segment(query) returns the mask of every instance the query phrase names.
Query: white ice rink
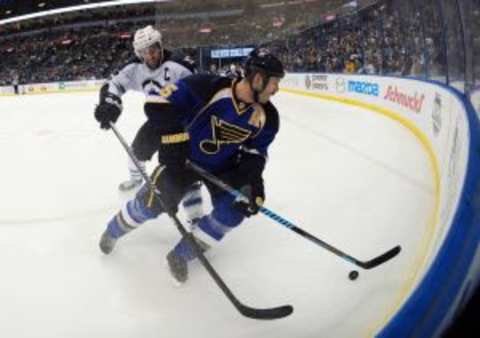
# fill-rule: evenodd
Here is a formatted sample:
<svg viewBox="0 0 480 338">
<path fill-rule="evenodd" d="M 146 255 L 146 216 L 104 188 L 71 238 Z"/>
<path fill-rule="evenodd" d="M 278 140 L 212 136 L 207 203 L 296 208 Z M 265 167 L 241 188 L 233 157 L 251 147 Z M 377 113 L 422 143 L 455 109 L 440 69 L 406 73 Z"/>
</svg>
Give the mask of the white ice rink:
<svg viewBox="0 0 480 338">
<path fill-rule="evenodd" d="M 180 289 L 173 286 L 164 263 L 165 255 L 179 239 L 179 234 L 166 215 L 148 223 L 121 240 L 111 255 L 105 256 L 98 250 L 98 240 L 109 219 L 130 196 L 120 194 L 116 186 L 127 177 L 126 155 L 113 133 L 100 130 L 92 115 L 97 93 L 62 94 L 0 98 L 0 153 L 2 158 L 0 180 L 0 338 L 178 338 L 257 338 L 355 338 L 373 336 L 397 309 L 413 287 L 425 252 L 427 227 L 434 207 L 433 178 L 426 153 L 413 134 L 399 123 L 376 113 L 337 103 L 285 93 L 278 94 L 274 101 L 281 113 L 281 129 L 270 151 L 270 160 L 265 173 L 267 207 L 323 240 L 360 259 L 367 260 L 399 244 L 404 248 L 398 257 L 375 269 L 361 272 L 357 281 L 349 281 L 348 274 L 355 267 L 262 215 L 249 219 L 206 256 L 238 298 L 252 307 L 266 307 L 292 304 L 296 310 L 289 318 L 273 321 L 259 321 L 242 318 L 198 262 L 191 265 L 190 281 Z M 125 108 L 117 127 L 130 141 L 144 120 L 142 96 L 128 95 L 124 100 Z"/>
</svg>

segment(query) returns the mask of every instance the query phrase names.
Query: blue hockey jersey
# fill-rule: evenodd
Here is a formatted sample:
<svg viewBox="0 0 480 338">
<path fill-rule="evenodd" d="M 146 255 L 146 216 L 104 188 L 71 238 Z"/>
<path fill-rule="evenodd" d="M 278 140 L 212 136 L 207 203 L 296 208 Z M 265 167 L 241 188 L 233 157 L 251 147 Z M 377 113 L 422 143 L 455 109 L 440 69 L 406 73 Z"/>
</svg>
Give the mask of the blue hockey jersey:
<svg viewBox="0 0 480 338">
<path fill-rule="evenodd" d="M 235 96 L 234 88 L 239 81 L 208 74 L 199 74 L 187 77 L 170 86 L 165 87 L 158 96 L 147 97 L 147 102 L 171 103 L 179 122 L 189 134 L 190 138 L 191 151 L 190 160 L 213 173 L 221 172 L 233 166 L 239 153 L 246 152 L 268 158 L 268 148 L 274 139 L 279 129 L 279 117 L 278 112 L 272 103 L 262 104 L 249 104 L 239 101 Z M 149 119 L 155 122 L 155 114 L 149 114 Z"/>
</svg>

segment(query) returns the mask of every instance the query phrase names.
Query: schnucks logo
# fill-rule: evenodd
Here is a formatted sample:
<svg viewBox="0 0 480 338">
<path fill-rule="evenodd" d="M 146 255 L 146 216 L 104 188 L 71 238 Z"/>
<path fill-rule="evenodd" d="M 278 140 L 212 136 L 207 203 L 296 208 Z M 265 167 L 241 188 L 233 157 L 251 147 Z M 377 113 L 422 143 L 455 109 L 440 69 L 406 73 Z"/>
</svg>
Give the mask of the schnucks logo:
<svg viewBox="0 0 480 338">
<path fill-rule="evenodd" d="M 375 83 L 366 82 L 362 81 L 348 81 L 348 92 L 352 92 L 374 96 L 379 96 L 379 85 Z"/>
<path fill-rule="evenodd" d="M 419 95 L 416 91 L 414 95 L 409 95 L 398 90 L 397 86 L 389 86 L 385 95 L 384 99 L 398 104 L 414 112 L 419 113 L 421 112 L 425 96 L 424 94 Z"/>
</svg>

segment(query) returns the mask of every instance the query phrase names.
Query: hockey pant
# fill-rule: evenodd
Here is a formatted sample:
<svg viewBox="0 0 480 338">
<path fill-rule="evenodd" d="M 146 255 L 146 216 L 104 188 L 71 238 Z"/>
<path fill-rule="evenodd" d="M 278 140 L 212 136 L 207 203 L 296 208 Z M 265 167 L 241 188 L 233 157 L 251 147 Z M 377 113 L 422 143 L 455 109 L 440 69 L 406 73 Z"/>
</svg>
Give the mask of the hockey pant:
<svg viewBox="0 0 480 338">
<path fill-rule="evenodd" d="M 145 171 L 145 162 L 151 160 L 154 154 L 159 148 L 160 140 L 153 126 L 150 121 L 146 121 L 138 131 L 133 141 L 132 146 L 133 153 L 138 161 L 143 170 Z M 132 180 L 138 181 L 142 181 L 142 176 L 140 172 L 135 164 L 129 156 L 128 158 L 128 167 L 130 174 Z"/>
<path fill-rule="evenodd" d="M 132 144 L 132 149 L 136 159 L 144 172 L 146 169 L 145 162 L 151 160 L 154 154 L 158 150 L 160 142 L 159 141 L 160 139 L 153 126 L 150 121 L 146 121 L 142 126 L 137 133 Z M 189 188 L 183 199 L 182 204 L 189 222 L 194 222 L 203 215 L 203 203 L 201 193 L 201 183 L 196 183 Z M 128 158 L 128 166 L 130 174 L 132 180 L 138 181 L 142 181 L 142 175 L 130 156 Z"/>
</svg>

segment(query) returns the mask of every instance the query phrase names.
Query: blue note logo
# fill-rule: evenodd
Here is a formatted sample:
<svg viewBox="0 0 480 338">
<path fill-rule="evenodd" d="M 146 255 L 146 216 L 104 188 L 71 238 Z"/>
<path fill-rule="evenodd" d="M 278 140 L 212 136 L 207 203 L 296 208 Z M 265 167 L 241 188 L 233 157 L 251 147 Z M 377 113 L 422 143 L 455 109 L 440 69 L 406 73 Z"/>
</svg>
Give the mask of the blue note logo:
<svg viewBox="0 0 480 338">
<path fill-rule="evenodd" d="M 200 149 L 205 153 L 211 155 L 215 154 L 219 152 L 222 145 L 231 144 L 238 144 L 246 141 L 251 134 L 251 131 L 229 123 L 219 119 L 215 116 L 211 116 L 211 120 L 212 138 L 204 140 L 200 142 Z"/>
</svg>

